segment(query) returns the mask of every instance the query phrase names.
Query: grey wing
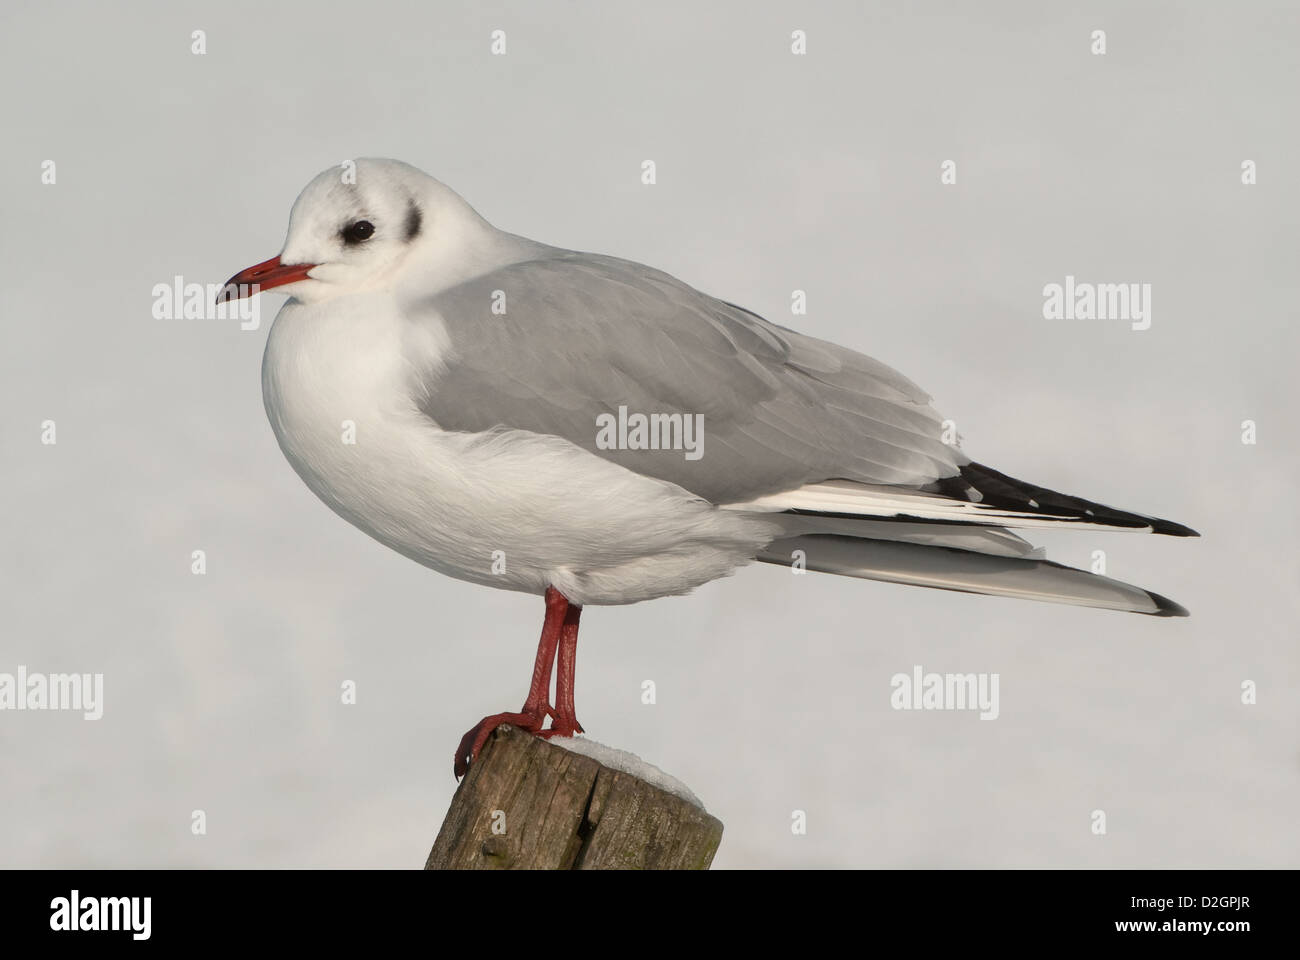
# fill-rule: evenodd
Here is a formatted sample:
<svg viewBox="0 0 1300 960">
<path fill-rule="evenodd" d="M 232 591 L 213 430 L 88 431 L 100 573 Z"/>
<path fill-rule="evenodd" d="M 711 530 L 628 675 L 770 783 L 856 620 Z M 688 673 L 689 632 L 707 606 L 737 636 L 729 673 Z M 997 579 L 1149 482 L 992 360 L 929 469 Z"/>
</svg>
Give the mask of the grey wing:
<svg viewBox="0 0 1300 960">
<path fill-rule="evenodd" d="M 420 378 L 416 400 L 421 410 L 443 429 L 476 432 L 505 427 L 558 436 L 636 472 L 669 481 L 717 504 L 735 503 L 831 478 L 916 487 L 957 475 L 965 458 L 941 441 L 941 420 L 920 388 L 886 366 L 862 354 L 782 328 L 740 308 L 704 294 L 660 271 L 614 258 L 558 250 L 553 256 L 507 265 L 407 308 L 414 322 L 442 322 L 449 340 L 449 356 Z M 626 414 L 699 416 L 702 433 L 699 458 L 691 460 L 682 449 L 611 449 L 601 427 L 618 418 L 621 406 Z"/>
</svg>

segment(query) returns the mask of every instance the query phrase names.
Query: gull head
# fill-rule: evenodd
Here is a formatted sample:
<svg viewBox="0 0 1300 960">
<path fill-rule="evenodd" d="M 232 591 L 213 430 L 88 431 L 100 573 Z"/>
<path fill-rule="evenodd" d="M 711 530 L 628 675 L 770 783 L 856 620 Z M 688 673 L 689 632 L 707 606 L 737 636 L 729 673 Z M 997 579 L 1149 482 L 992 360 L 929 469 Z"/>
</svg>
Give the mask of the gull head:
<svg viewBox="0 0 1300 960">
<path fill-rule="evenodd" d="M 217 303 L 234 300 L 276 287 L 303 303 L 318 303 L 349 294 L 395 289 L 407 270 L 418 264 L 435 271 L 440 265 L 454 269 L 454 259 L 482 246 L 479 241 L 493 229 L 456 193 L 415 167 L 397 160 L 364 158 L 327 169 L 306 185 L 292 206 L 286 240 L 280 254 L 233 275 L 217 296 Z"/>
</svg>

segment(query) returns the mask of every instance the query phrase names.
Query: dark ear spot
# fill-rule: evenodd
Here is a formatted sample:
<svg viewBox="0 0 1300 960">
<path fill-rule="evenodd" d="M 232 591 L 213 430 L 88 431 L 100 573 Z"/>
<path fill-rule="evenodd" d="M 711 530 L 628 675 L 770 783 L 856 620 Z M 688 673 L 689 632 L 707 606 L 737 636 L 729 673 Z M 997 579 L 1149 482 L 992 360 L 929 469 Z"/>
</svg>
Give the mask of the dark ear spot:
<svg viewBox="0 0 1300 960">
<path fill-rule="evenodd" d="M 409 206 L 405 224 L 405 240 L 409 242 L 419 235 L 422 224 L 422 215 L 418 207 L 413 200 Z"/>
</svg>

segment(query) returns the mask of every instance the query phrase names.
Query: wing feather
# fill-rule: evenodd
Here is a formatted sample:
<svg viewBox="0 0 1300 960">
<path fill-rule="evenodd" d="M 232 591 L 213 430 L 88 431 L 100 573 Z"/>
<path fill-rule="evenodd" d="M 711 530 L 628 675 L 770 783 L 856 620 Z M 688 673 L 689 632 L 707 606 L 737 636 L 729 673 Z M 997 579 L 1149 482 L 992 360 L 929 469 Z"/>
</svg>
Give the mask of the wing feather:
<svg viewBox="0 0 1300 960">
<path fill-rule="evenodd" d="M 957 475 L 965 458 L 939 440 L 942 421 L 924 392 L 896 371 L 860 353 L 772 324 L 753 313 L 700 292 L 658 270 L 615 258 L 557 250 L 551 255 L 502 267 L 407 308 L 413 322 L 441 323 L 451 346 L 444 361 L 421 373 L 415 402 L 442 429 L 480 432 L 499 426 L 558 436 L 629 469 L 675 483 L 717 504 L 748 500 L 835 477 L 865 483 L 920 486 Z M 622 406 L 629 413 L 699 415 L 703 418 L 703 456 L 690 461 L 681 450 L 599 449 L 597 417 L 617 413 Z M 492 313 L 494 292 L 505 294 L 505 314 Z"/>
</svg>

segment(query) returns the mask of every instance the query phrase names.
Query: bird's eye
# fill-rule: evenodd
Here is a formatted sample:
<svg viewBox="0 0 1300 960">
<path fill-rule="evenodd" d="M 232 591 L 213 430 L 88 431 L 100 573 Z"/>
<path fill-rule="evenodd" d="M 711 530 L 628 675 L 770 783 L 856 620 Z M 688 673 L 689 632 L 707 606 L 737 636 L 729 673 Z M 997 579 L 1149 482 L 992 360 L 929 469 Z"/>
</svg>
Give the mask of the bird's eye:
<svg viewBox="0 0 1300 960">
<path fill-rule="evenodd" d="M 369 239 L 374 233 L 374 226 L 371 222 L 364 220 L 359 220 L 344 228 L 342 235 L 345 242 L 349 244 L 357 244 Z"/>
</svg>

